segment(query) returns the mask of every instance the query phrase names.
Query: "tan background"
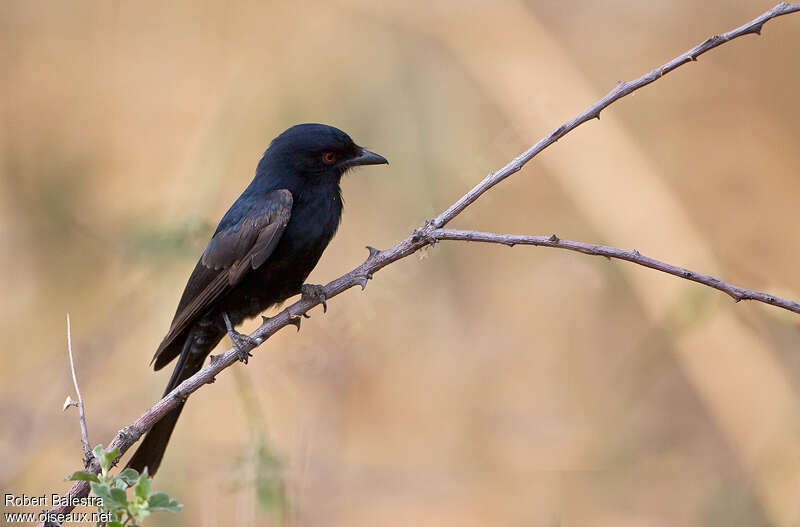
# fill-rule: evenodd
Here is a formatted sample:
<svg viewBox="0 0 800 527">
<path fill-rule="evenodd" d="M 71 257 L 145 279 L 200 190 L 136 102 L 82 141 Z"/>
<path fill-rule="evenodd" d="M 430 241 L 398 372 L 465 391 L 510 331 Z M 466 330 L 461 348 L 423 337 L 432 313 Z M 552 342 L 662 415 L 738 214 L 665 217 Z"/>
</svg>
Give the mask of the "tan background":
<svg viewBox="0 0 800 527">
<path fill-rule="evenodd" d="M 715 33 L 730 30 L 773 6 L 764 1 L 448 2 L 332 2 L 4 2 L 0 7 L 0 188 L 3 366 L 0 370 L 0 489 L 20 495 L 64 491 L 63 476 L 79 466 L 80 448 L 76 414 L 59 410 L 70 387 L 63 317 L 70 311 L 91 442 L 105 442 L 156 400 L 169 374 L 150 372 L 147 362 L 167 327 L 183 285 L 217 220 L 246 185 L 268 140 L 291 124 L 310 120 L 334 124 L 391 160 L 391 166 L 361 169 L 344 180 L 344 225 L 310 279 L 324 283 L 357 265 L 367 254 L 364 244 L 386 248 L 450 204 L 476 182 L 606 93 L 618 81 L 637 77 Z M 800 318 L 766 306 L 733 303 L 722 294 L 627 264 L 546 249 L 471 246 L 444 243 L 381 271 L 365 292 L 350 291 L 331 302 L 326 317 L 316 308 L 300 333 L 285 329 L 260 349 L 248 367 L 236 366 L 191 398 L 155 484 L 187 505 L 181 515 L 156 514 L 147 525 L 748 525 L 796 525 L 800 520 Z M 798 204 L 800 200 L 800 14 L 769 22 L 761 38 L 749 36 L 722 47 L 613 106 L 469 208 L 452 226 L 519 233 L 550 234 L 630 248 L 752 288 L 800 299 Z"/>
</svg>

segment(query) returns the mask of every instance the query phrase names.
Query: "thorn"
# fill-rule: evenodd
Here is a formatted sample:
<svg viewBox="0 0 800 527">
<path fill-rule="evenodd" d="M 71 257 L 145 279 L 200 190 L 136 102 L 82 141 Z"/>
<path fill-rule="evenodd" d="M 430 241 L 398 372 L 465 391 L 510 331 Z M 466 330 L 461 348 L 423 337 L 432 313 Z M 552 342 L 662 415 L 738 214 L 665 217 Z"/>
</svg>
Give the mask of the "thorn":
<svg viewBox="0 0 800 527">
<path fill-rule="evenodd" d="M 270 321 L 272 317 L 269 317 L 262 315 L 262 324 L 265 324 Z"/>
<path fill-rule="evenodd" d="M 368 280 L 372 279 L 372 274 L 370 273 L 366 273 L 368 274 L 357 277 L 357 282 L 361 287 L 363 292 L 366 288 Z"/>
<path fill-rule="evenodd" d="M 209 363 L 210 365 L 214 365 L 220 358 L 220 355 L 210 355 L 209 358 Z"/>
<path fill-rule="evenodd" d="M 690 278 L 692 275 L 691 271 L 685 270 L 682 272 L 682 276 L 685 278 Z"/>
<path fill-rule="evenodd" d="M 211 377 L 207 382 L 207 384 L 211 384 L 215 382 L 216 380 L 216 378 L 215 377 Z"/>
<path fill-rule="evenodd" d="M 369 256 L 367 257 L 367 261 L 368 260 L 374 257 L 380 253 L 381 251 L 371 246 L 367 245 L 366 248 L 369 252 Z"/>
<path fill-rule="evenodd" d="M 76 406 L 78 406 L 78 403 L 71 398 L 72 397 L 68 395 L 65 400 L 63 404 L 62 411 L 66 411 L 69 407 Z"/>
<path fill-rule="evenodd" d="M 299 332 L 302 318 L 296 315 L 291 315 L 290 313 L 290 318 L 288 324 L 290 324 L 296 326 L 298 332 Z"/>
<path fill-rule="evenodd" d="M 557 243 L 561 240 L 559 238 L 556 234 L 552 234 L 548 239 L 548 241 L 555 243 Z"/>
<path fill-rule="evenodd" d="M 302 317 L 308 319 L 312 318 L 310 316 L 307 312 L 303 312 L 305 313 L 302 313 Z"/>
<path fill-rule="evenodd" d="M 638 250 L 634 249 L 631 251 L 631 255 L 634 257 L 638 257 L 641 256 L 641 255 Z"/>
</svg>

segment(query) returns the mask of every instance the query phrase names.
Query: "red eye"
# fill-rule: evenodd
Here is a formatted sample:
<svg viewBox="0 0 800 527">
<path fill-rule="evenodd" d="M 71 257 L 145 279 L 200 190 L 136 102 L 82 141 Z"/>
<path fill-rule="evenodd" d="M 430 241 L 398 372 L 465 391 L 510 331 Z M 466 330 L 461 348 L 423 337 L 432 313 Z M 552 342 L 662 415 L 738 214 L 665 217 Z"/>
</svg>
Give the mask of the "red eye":
<svg viewBox="0 0 800 527">
<path fill-rule="evenodd" d="M 336 158 L 336 154 L 333 152 L 326 152 L 322 154 L 322 159 L 325 164 L 330 164 L 334 162 Z"/>
</svg>

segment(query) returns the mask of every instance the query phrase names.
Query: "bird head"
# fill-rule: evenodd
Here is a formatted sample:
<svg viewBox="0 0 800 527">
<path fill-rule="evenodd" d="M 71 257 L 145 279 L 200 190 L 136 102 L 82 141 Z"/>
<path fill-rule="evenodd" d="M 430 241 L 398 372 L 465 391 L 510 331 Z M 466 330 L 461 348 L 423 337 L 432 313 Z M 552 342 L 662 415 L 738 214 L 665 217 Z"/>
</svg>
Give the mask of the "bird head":
<svg viewBox="0 0 800 527">
<path fill-rule="evenodd" d="M 293 126 L 282 133 L 273 140 L 258 166 L 257 178 L 262 174 L 272 179 L 299 179 L 304 185 L 325 184 L 338 184 L 343 174 L 352 167 L 366 165 L 389 164 L 385 158 L 358 145 L 344 131 L 324 124 L 308 123 Z"/>
</svg>

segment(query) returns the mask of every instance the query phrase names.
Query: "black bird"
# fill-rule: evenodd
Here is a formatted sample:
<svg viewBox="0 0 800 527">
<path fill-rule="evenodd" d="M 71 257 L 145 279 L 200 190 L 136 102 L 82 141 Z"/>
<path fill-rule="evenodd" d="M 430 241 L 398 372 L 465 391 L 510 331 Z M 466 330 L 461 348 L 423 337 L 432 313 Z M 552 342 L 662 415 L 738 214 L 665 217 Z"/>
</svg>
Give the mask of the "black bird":
<svg viewBox="0 0 800 527">
<path fill-rule="evenodd" d="M 247 355 L 240 345 L 249 338 L 235 331 L 233 327 L 296 294 L 321 295 L 321 287 L 302 285 L 336 232 L 340 222 L 343 205 L 339 183 L 344 173 L 353 166 L 387 164 L 386 159 L 355 144 L 347 134 L 336 128 L 321 124 L 301 124 L 289 128 L 273 140 L 258 164 L 254 179 L 223 217 L 188 281 L 168 332 L 153 357 L 154 369 L 158 371 L 178 356 L 178 360 L 164 395 L 201 369 L 206 358 L 227 332 L 246 362 Z M 171 434 L 183 407 L 182 403 L 152 427 L 127 465 L 141 472 L 146 465 L 150 474 L 156 474 Z"/>
</svg>

